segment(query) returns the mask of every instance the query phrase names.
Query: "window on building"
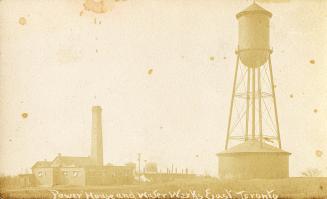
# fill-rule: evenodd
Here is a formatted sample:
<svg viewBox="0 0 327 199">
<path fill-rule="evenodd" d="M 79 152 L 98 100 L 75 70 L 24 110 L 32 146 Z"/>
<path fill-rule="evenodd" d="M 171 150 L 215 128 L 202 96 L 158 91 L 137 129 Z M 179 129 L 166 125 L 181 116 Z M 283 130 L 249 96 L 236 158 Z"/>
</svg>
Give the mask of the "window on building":
<svg viewBox="0 0 327 199">
<path fill-rule="evenodd" d="M 43 175 L 43 172 L 41 171 L 39 171 L 37 175 L 40 177 L 44 176 Z"/>
<path fill-rule="evenodd" d="M 74 171 L 73 174 L 74 177 L 76 177 L 80 174 L 79 173 L 78 171 Z"/>
</svg>

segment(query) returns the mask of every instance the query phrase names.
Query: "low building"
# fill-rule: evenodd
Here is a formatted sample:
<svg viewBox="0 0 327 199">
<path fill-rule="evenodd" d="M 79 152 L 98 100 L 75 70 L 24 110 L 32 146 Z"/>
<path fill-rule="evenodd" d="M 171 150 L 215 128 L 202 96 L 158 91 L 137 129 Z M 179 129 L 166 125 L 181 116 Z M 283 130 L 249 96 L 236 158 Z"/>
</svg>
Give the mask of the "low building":
<svg viewBox="0 0 327 199">
<path fill-rule="evenodd" d="M 75 157 L 63 156 L 59 155 L 52 161 L 40 161 L 36 163 L 32 168 L 32 172 L 35 177 L 35 181 L 36 185 L 41 186 L 71 185 L 75 186 L 98 185 L 128 184 L 130 184 L 133 182 L 134 174 L 133 176 L 134 168 L 129 166 L 98 166 L 94 165 L 89 157 Z"/>
<path fill-rule="evenodd" d="M 32 174 L 34 175 L 35 179 L 35 185 L 48 186 L 53 186 L 55 180 L 53 179 L 55 175 L 55 169 L 51 167 L 51 162 L 46 160 L 42 161 L 39 161 L 35 163 L 32 167 Z"/>
<path fill-rule="evenodd" d="M 219 162 L 218 169 L 219 177 L 223 179 L 244 179 L 267 178 L 285 178 L 289 177 L 289 157 L 290 153 L 265 143 L 261 143 L 256 140 L 250 140 L 235 146 L 216 155 L 219 157 Z"/>
<path fill-rule="evenodd" d="M 155 183 L 169 182 L 170 181 L 182 179 L 189 179 L 194 178 L 197 176 L 196 175 L 188 173 L 188 169 L 177 170 L 179 169 L 175 168 L 175 173 L 173 167 L 170 171 L 167 167 L 167 171 L 165 172 L 158 171 L 158 168 L 157 163 L 153 162 L 149 162 L 145 164 L 145 166 L 144 171 L 142 175 L 144 178 L 148 180 L 148 182 Z"/>
</svg>

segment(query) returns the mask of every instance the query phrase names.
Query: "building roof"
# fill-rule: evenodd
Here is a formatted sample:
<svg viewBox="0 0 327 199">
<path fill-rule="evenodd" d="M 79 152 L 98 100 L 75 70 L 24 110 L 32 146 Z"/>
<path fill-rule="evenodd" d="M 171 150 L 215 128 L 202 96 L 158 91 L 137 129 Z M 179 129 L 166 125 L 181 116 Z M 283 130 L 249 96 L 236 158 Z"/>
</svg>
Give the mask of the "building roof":
<svg viewBox="0 0 327 199">
<path fill-rule="evenodd" d="M 291 154 L 281 149 L 265 143 L 263 142 L 261 146 L 261 143 L 259 141 L 255 140 L 250 140 L 232 147 L 219 153 L 218 154 L 218 155 L 242 153 L 278 153 Z"/>
<path fill-rule="evenodd" d="M 253 14 L 255 13 L 264 14 L 270 17 L 272 16 L 272 13 L 258 5 L 259 4 L 254 3 L 242 11 L 240 12 L 236 15 L 237 19 L 247 14 Z"/>
<path fill-rule="evenodd" d="M 81 167 L 90 166 L 94 165 L 94 161 L 92 161 L 90 157 L 82 157 L 64 156 L 58 155 L 52 162 L 51 167 Z"/>
<path fill-rule="evenodd" d="M 32 173 L 26 173 L 24 174 L 18 174 L 19 177 L 30 177 L 35 175 Z"/>
<path fill-rule="evenodd" d="M 46 168 L 51 167 L 51 161 L 45 161 L 47 160 L 43 161 L 38 161 L 31 167 L 34 168 Z"/>
</svg>

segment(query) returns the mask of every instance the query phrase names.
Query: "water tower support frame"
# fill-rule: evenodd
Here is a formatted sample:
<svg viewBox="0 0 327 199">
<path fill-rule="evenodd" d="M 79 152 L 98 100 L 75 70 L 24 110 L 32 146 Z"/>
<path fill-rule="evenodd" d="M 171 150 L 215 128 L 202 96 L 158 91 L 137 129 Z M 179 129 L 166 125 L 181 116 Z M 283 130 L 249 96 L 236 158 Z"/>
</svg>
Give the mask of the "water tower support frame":
<svg viewBox="0 0 327 199">
<path fill-rule="evenodd" d="M 246 73 L 243 75 L 247 75 L 246 92 L 245 90 L 246 100 L 246 108 L 245 112 L 246 120 L 245 124 L 244 135 L 240 137 L 240 139 L 246 141 L 250 139 L 254 140 L 258 138 L 261 144 L 261 146 L 266 138 L 263 134 L 263 130 L 262 121 L 263 117 L 262 114 L 262 102 L 265 101 L 261 99 L 264 97 L 262 91 L 261 78 L 261 66 L 257 67 L 246 67 Z M 227 134 L 225 142 L 225 150 L 227 150 L 229 145 L 230 140 L 235 138 L 231 134 L 233 130 L 231 130 L 231 126 L 232 122 L 234 105 L 237 89 L 237 84 L 238 74 L 240 67 L 240 54 L 244 51 L 248 51 L 248 49 L 243 50 L 237 50 L 236 52 L 237 56 L 234 77 L 232 93 L 229 114 L 227 130 Z M 281 142 L 277 109 L 273 74 L 272 69 L 271 57 L 272 49 L 254 49 L 267 52 L 267 59 L 269 70 L 268 81 L 270 85 L 271 91 L 271 95 L 273 104 L 273 108 L 275 123 L 275 127 L 276 139 L 278 143 L 278 147 L 281 148 Z M 248 134 L 251 126 L 251 131 L 251 135 Z M 256 119 L 256 111 L 258 115 Z M 257 102 L 258 107 L 255 106 Z M 250 111 L 252 115 L 250 117 Z M 257 131 L 256 127 L 258 128 L 258 133 Z"/>
</svg>

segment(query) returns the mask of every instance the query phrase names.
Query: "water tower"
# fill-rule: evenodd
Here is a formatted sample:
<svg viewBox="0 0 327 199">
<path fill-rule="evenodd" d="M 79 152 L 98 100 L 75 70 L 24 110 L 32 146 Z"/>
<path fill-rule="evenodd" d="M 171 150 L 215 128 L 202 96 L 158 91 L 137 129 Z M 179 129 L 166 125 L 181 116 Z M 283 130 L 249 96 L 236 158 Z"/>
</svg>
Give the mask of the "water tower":
<svg viewBox="0 0 327 199">
<path fill-rule="evenodd" d="M 281 178 L 288 177 L 289 173 L 289 169 L 288 162 L 290 154 L 282 149 L 276 103 L 275 88 L 272 69 L 271 58 L 272 52 L 269 39 L 269 25 L 272 14 L 255 3 L 236 15 L 239 25 L 239 36 L 238 47 L 236 51 L 237 56 L 229 114 L 225 148 L 223 152 L 217 154 L 219 158 L 219 176 L 222 178 L 239 178 L 243 179 L 262 178 Z"/>
</svg>

